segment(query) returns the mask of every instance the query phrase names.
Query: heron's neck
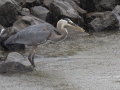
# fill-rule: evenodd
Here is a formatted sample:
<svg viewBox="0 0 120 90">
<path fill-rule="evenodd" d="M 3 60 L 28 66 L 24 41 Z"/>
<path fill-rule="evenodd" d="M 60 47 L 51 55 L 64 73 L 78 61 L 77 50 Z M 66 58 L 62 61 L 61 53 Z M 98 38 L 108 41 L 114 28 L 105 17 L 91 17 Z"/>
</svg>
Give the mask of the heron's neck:
<svg viewBox="0 0 120 90">
<path fill-rule="evenodd" d="M 57 35 L 56 40 L 57 41 L 62 41 L 63 40 L 67 37 L 68 33 L 67 29 L 64 27 L 66 26 L 60 23 L 57 24 L 57 28 L 58 32 L 62 35 Z"/>
<path fill-rule="evenodd" d="M 68 34 L 66 27 L 66 25 L 60 21 L 57 23 L 57 29 L 60 34 L 64 34 L 66 31 Z"/>
</svg>

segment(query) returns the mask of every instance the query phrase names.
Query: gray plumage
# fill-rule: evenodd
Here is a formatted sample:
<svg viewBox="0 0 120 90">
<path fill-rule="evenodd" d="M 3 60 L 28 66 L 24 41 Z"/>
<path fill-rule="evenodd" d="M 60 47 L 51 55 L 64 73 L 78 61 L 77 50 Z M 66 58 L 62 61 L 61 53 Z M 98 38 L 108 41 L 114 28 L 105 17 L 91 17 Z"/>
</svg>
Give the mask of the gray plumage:
<svg viewBox="0 0 120 90">
<path fill-rule="evenodd" d="M 33 25 L 26 28 L 22 30 L 14 35 L 13 35 L 9 38 L 6 40 L 4 44 L 6 45 L 7 44 L 13 44 L 17 43 L 20 44 L 33 45 L 37 45 L 41 43 L 42 43 L 47 40 L 48 36 L 52 33 L 50 32 L 53 32 L 55 28 L 51 25 L 47 23 L 42 23 L 44 24 L 37 25 Z"/>
</svg>

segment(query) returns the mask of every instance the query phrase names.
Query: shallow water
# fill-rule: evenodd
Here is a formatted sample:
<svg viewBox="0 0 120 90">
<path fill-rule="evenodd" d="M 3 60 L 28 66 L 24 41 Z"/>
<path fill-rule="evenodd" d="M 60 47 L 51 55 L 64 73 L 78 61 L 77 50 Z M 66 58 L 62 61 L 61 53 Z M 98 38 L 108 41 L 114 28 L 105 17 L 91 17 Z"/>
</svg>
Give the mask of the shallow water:
<svg viewBox="0 0 120 90">
<path fill-rule="evenodd" d="M 49 44 L 40 45 L 37 49 L 35 58 L 35 62 L 36 66 L 37 66 L 33 72 L 25 73 L 20 73 L 6 74 L 0 75 L 0 77 L 1 89 L 6 90 L 58 90 L 119 90 L 120 88 L 120 36 L 120 31 L 114 31 L 108 32 L 101 32 L 93 33 L 89 35 L 84 35 L 82 36 L 78 34 L 75 36 L 79 38 L 69 38 L 66 40 L 62 42 L 54 44 L 53 43 Z M 27 54 L 28 56 L 31 47 L 27 47 L 25 51 L 26 52 L 19 52 L 25 57 L 25 61 L 29 63 L 27 59 Z"/>
</svg>

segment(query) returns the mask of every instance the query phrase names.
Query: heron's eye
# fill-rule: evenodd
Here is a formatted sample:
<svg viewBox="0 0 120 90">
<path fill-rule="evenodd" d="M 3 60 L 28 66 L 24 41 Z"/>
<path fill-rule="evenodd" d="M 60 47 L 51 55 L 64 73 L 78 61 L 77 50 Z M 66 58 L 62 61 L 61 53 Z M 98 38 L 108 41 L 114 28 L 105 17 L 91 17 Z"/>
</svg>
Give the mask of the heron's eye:
<svg viewBox="0 0 120 90">
<path fill-rule="evenodd" d="M 68 18 L 68 23 L 70 24 L 74 23 L 69 19 Z"/>
<path fill-rule="evenodd" d="M 69 24 L 73 24 L 73 22 L 72 21 L 68 21 Z"/>
</svg>

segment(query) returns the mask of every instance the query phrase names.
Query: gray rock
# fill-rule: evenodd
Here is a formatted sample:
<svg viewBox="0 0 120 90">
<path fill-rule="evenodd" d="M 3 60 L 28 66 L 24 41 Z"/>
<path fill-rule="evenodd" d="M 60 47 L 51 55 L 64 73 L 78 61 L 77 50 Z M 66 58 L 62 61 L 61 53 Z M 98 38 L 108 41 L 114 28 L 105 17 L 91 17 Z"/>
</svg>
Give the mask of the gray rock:
<svg viewBox="0 0 120 90">
<path fill-rule="evenodd" d="M 87 12 L 75 3 L 76 0 L 67 0 L 68 2 L 69 4 L 70 2 L 71 7 L 72 5 L 74 9 L 78 11 L 77 12 L 81 15 L 85 15 Z"/>
<path fill-rule="evenodd" d="M 65 0 L 66 1 L 61 0 L 57 1 L 59 0 L 54 0 L 54 1 L 51 5 L 52 12 L 53 10 L 55 12 L 59 15 L 61 15 L 73 18 L 75 18 L 79 17 L 77 11 L 76 13 L 76 9 L 75 11 L 74 8 Z"/>
<path fill-rule="evenodd" d="M 80 0 L 71 0 L 73 1 L 78 5 L 80 5 Z"/>
<path fill-rule="evenodd" d="M 18 32 L 19 31 L 31 25 L 40 24 L 41 23 L 45 23 L 45 21 L 33 16 L 20 16 L 18 20 L 14 22 L 12 27 L 11 30 L 12 31 Z"/>
<path fill-rule="evenodd" d="M 23 64 L 26 65 L 24 59 L 24 57 L 20 54 L 17 52 L 11 52 L 10 54 L 9 52 L 6 60 L 5 63 L 12 62 L 18 62 Z"/>
<path fill-rule="evenodd" d="M 32 7 L 31 10 L 31 14 L 43 20 L 47 20 L 47 18 L 50 12 L 49 10 L 41 6 L 34 6 L 36 7 Z"/>
<path fill-rule="evenodd" d="M 80 2 L 80 6 L 83 6 L 81 7 L 89 12 L 100 11 L 106 11 L 111 10 L 109 11 L 113 10 L 116 5 L 120 4 L 120 0 L 80 0 L 81 4 Z"/>
<path fill-rule="evenodd" d="M 18 15 L 18 10 L 17 10 L 15 5 L 9 2 L 7 2 L 1 6 L 0 9 L 0 24 L 5 27 L 7 27 L 11 26 L 11 25 L 16 19 Z"/>
<path fill-rule="evenodd" d="M 26 0 L 26 3 L 32 3 L 38 0 Z"/>
<path fill-rule="evenodd" d="M 98 0 L 97 5 L 94 6 L 98 9 L 96 10 L 102 10 L 100 11 L 107 10 L 105 11 L 109 10 L 113 10 L 115 6 L 119 4 L 120 2 L 120 0 L 102 0 L 100 1 Z M 96 2 L 96 0 L 92 0 L 95 2 Z"/>
<path fill-rule="evenodd" d="M 24 1 L 22 0 L 12 0 L 15 1 L 18 5 L 22 5 L 20 4 Z M 11 0 L 9 0 L 9 1 L 10 1 Z"/>
<path fill-rule="evenodd" d="M 94 4 L 93 0 L 78 0 L 80 1 L 80 5 L 79 3 L 80 7 L 81 7 L 88 12 L 91 12 L 96 11 L 95 2 Z M 95 1 L 97 2 L 98 0 Z M 99 1 L 100 1 L 101 0 L 99 0 Z"/>
<path fill-rule="evenodd" d="M 33 71 L 32 67 L 28 66 L 26 66 L 18 62 L 16 62 L 12 61 L 14 62 L 10 62 L 4 63 L 5 62 L 0 63 L 0 72 L 1 74 L 6 73 L 16 73 L 29 72 Z"/>
<path fill-rule="evenodd" d="M 74 22 L 82 25 L 84 21 L 83 19 L 78 13 L 71 5 L 71 4 L 66 1 L 68 0 L 55 0 L 51 3 L 50 8 L 51 12 L 52 10 L 53 18 L 52 19 L 57 21 L 61 18 L 67 17 L 73 20 Z"/>
<path fill-rule="evenodd" d="M 87 24 L 89 25 L 87 26 L 90 31 L 100 31 L 107 30 L 118 29 L 119 27 L 119 23 L 116 16 L 110 11 L 105 11 L 107 12 L 96 12 L 87 14 L 87 19 L 91 21 Z"/>
<path fill-rule="evenodd" d="M 13 1 L 11 0 L 0 0 L 0 7 L 6 3 L 9 2 L 13 4 Z"/>
<path fill-rule="evenodd" d="M 30 65 L 29 61 L 24 59 L 23 56 L 16 52 L 13 52 L 9 54 L 6 61 L 4 62 L 0 62 L 0 73 L 12 73 L 25 72 L 29 72 L 33 71 L 33 68 L 28 65 Z"/>
<path fill-rule="evenodd" d="M 50 8 L 51 3 L 55 0 L 43 0 L 43 4 L 47 7 Z"/>
<path fill-rule="evenodd" d="M 33 6 L 36 5 L 40 5 L 42 2 L 42 0 L 22 0 L 23 7 L 24 6 L 28 7 L 27 6 L 27 3 L 28 5 L 29 3 L 28 8 L 30 4 L 31 5 Z"/>
<path fill-rule="evenodd" d="M 30 15 L 30 10 L 27 8 L 22 8 L 21 15 L 28 16 Z"/>
</svg>

